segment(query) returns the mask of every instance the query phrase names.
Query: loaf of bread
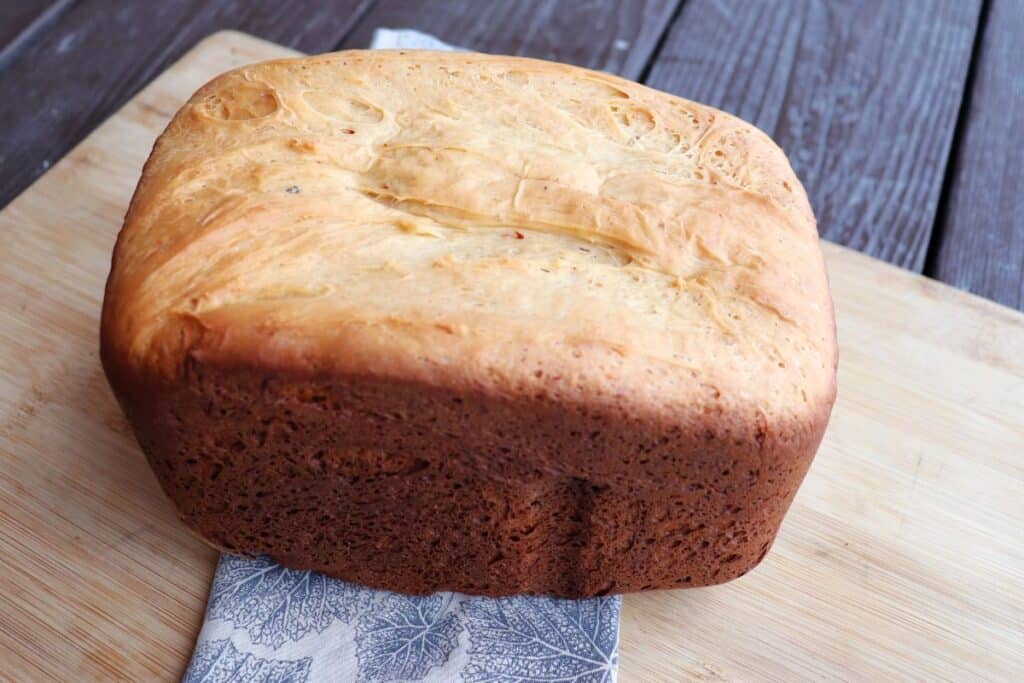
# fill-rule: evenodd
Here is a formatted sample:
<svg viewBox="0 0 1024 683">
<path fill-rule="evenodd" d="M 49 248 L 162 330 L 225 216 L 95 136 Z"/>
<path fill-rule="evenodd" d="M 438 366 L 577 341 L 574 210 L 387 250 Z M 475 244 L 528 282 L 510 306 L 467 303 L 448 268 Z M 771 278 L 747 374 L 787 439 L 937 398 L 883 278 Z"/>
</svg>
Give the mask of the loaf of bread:
<svg viewBox="0 0 1024 683">
<path fill-rule="evenodd" d="M 102 358 L 107 376 L 165 492 L 187 525 L 217 547 L 396 591 L 581 596 L 720 583 L 746 573 L 765 556 L 823 435 L 835 395 L 836 347 L 833 313 L 815 222 L 804 191 L 781 150 L 753 126 L 719 111 L 601 73 L 530 59 L 416 51 L 352 51 L 251 65 L 220 76 L 199 90 L 170 122 L 147 162 L 115 249 L 102 315 Z"/>
</svg>

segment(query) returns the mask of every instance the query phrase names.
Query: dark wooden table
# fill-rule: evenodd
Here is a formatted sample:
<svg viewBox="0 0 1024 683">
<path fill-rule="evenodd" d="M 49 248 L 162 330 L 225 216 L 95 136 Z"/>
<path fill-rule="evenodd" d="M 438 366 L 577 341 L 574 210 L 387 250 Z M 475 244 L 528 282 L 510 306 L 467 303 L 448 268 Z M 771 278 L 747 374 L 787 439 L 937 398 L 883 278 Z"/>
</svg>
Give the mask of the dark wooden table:
<svg viewBox="0 0 1024 683">
<path fill-rule="evenodd" d="M 224 27 L 245 31 L 310 53 L 367 46 L 376 27 L 418 28 L 449 42 L 482 51 L 540 57 L 606 70 L 738 114 L 772 135 L 786 151 L 809 192 L 824 237 L 1019 309 L 1024 308 L 1024 17 L 1022 0 L 156 0 L 0 0 L 0 206 L 5 205 L 120 105 L 201 38 Z"/>
</svg>

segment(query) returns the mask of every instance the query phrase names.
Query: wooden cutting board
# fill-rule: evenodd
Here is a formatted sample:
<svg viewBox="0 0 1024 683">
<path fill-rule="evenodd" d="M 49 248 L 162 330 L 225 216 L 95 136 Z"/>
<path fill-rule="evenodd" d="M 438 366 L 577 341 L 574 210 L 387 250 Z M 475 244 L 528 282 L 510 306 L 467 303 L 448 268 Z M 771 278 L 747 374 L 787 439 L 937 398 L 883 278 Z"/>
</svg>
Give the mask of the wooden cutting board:
<svg viewBox="0 0 1024 683">
<path fill-rule="evenodd" d="M 622 620 L 620 680 L 985 679 L 1021 679 L 1024 670 L 1024 316 L 839 247 L 825 245 L 838 314 L 841 355 L 839 397 L 828 434 L 772 551 L 758 570 L 721 587 L 626 596 Z M 284 48 L 237 33 L 219 33 L 204 41 L 121 110 L 0 214 L 0 678 L 176 680 L 182 674 L 201 621 L 217 554 L 185 531 L 159 489 L 108 390 L 97 356 L 98 315 L 113 242 L 145 158 L 169 117 L 198 86 L 220 71 L 248 62 L 293 54 Z"/>
</svg>

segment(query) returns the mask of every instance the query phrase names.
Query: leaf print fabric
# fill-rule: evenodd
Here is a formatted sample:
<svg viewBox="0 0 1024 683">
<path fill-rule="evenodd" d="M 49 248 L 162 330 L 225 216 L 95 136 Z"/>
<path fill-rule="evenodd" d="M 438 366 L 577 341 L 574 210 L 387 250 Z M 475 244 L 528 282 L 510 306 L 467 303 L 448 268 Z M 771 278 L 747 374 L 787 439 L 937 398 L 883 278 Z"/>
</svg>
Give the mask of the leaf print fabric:
<svg viewBox="0 0 1024 683">
<path fill-rule="evenodd" d="M 369 683 L 428 681 L 566 683 L 613 683 L 616 677 L 620 597 L 571 600 L 526 596 L 495 599 L 444 593 L 427 596 L 408 596 L 370 589 L 309 572 L 285 569 L 267 558 L 244 558 L 224 555 L 218 566 L 202 631 L 184 680 L 188 683 L 353 681 Z"/>
<path fill-rule="evenodd" d="M 358 609 L 361 591 L 350 584 L 331 580 L 317 573 L 291 570 L 279 566 L 266 558 L 251 559 L 225 555 L 218 570 L 217 580 L 211 593 L 207 617 L 229 620 L 237 627 L 246 629 L 252 642 L 278 647 L 287 640 L 296 641 L 311 632 L 319 633 L 337 619 L 347 623 Z"/>
<path fill-rule="evenodd" d="M 239 652 L 228 639 L 202 643 L 196 650 L 188 670 L 183 679 L 183 683 L 225 683 L 232 681 L 251 683 L 303 683 L 308 680 L 311 658 L 305 658 L 298 660 L 271 660 L 258 658 L 250 654 Z"/>
<path fill-rule="evenodd" d="M 581 600 L 565 600 L 537 597 L 515 597 L 499 599 L 471 599 L 462 604 L 470 640 L 470 663 L 463 672 L 463 679 L 468 683 L 499 681 L 570 681 L 605 682 L 614 680 L 617 660 L 619 600 L 615 598 L 600 598 Z"/>
<path fill-rule="evenodd" d="M 356 631 L 357 655 L 360 679 L 367 681 L 422 680 L 430 669 L 445 663 L 456 646 L 461 628 L 457 616 L 451 611 L 453 596 L 410 597 L 388 593 L 374 611 L 360 619 Z"/>
</svg>

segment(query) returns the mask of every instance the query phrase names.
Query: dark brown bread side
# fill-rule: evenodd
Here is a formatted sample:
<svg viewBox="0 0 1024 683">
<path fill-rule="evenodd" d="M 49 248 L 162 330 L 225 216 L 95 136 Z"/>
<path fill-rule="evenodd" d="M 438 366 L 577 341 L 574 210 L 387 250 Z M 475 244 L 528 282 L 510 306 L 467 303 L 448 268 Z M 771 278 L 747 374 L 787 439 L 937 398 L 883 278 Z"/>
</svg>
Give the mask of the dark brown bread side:
<svg viewBox="0 0 1024 683">
<path fill-rule="evenodd" d="M 454 590 L 486 595 L 541 593 L 569 597 L 722 583 L 748 572 L 765 556 L 821 439 L 828 415 L 827 407 L 811 425 L 769 425 L 744 415 L 708 414 L 688 424 L 657 424 L 586 406 L 547 402 L 542 395 L 527 403 L 371 378 L 269 375 L 250 368 L 205 366 L 191 359 L 179 384 L 134 388 L 120 382 L 122 404 L 163 487 L 191 528 L 224 550 L 267 554 L 286 566 L 314 569 L 345 580 L 406 593 Z"/>
</svg>

